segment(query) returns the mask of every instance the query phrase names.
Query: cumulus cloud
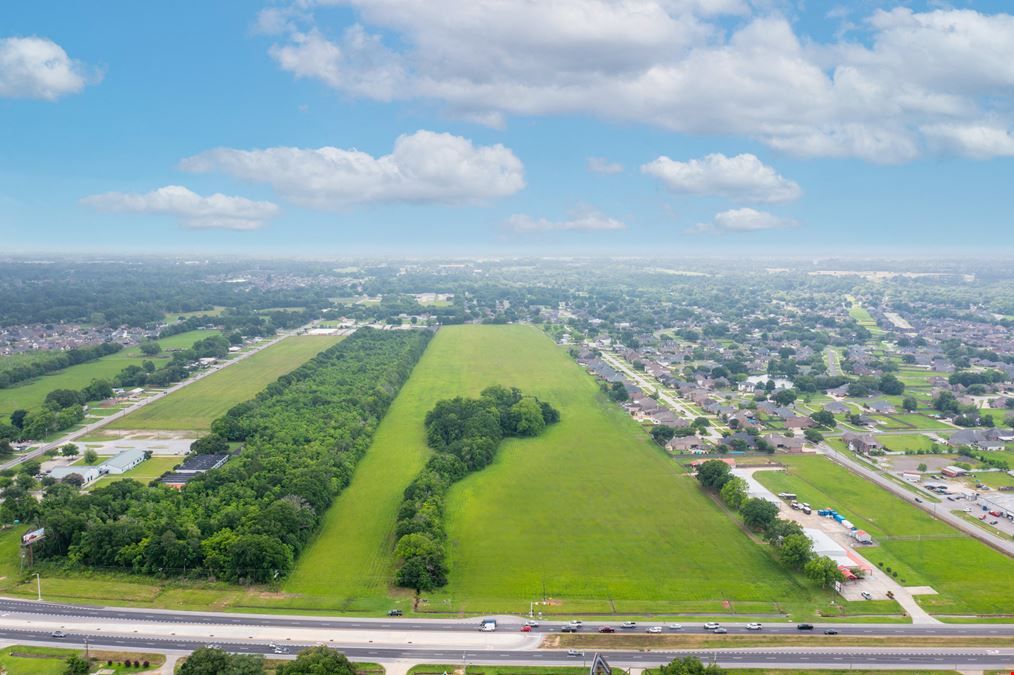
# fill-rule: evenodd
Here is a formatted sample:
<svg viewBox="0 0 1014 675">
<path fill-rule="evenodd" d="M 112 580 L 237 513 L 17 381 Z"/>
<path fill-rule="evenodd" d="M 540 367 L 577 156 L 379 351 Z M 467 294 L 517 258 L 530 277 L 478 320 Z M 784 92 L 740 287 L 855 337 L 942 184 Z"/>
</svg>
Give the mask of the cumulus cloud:
<svg viewBox="0 0 1014 675">
<path fill-rule="evenodd" d="M 798 184 L 781 176 L 771 167 L 764 164 L 753 154 L 742 154 L 731 157 L 716 153 L 704 157 L 683 162 L 662 156 L 642 166 L 641 171 L 660 180 L 670 190 L 678 194 L 721 196 L 740 201 L 776 203 L 797 200 L 803 193 Z"/>
<path fill-rule="evenodd" d="M 62 96 L 79 92 L 88 84 L 102 79 L 100 73 L 69 57 L 62 47 L 49 39 L 38 37 L 9 37 L 0 39 L 0 98 L 28 98 L 54 101 Z"/>
<path fill-rule="evenodd" d="M 589 170 L 595 173 L 604 174 L 608 175 L 621 173 L 624 170 L 622 164 L 610 161 L 604 158 L 598 157 L 589 157 L 587 160 L 587 166 Z"/>
<path fill-rule="evenodd" d="M 983 124 L 949 124 L 927 125 L 922 128 L 923 133 L 927 135 L 932 145 L 946 152 L 965 156 L 976 159 L 987 159 L 997 157 L 1014 156 L 1014 137 L 1009 130 L 989 123 Z"/>
<path fill-rule="evenodd" d="M 566 220 L 554 221 L 544 218 L 534 218 L 525 214 L 514 214 L 507 219 L 505 226 L 509 229 L 519 233 L 543 231 L 612 231 L 626 229 L 626 224 L 621 221 L 606 215 L 594 209 L 584 209 L 570 215 Z"/>
<path fill-rule="evenodd" d="M 645 123 L 682 133 L 744 135 L 799 156 L 859 157 L 879 162 L 904 162 L 919 155 L 926 140 L 921 130 L 925 125 L 970 123 L 991 113 L 1010 114 L 1014 81 L 1014 16 L 953 9 L 918 12 L 905 8 L 876 12 L 856 22 L 855 41 L 802 42 L 787 19 L 771 12 L 750 17 L 746 1 L 621 0 L 320 0 L 315 4 L 339 4 L 356 10 L 358 22 L 334 39 L 313 18 L 270 50 L 280 66 L 300 77 L 313 77 L 342 92 L 382 100 L 420 98 L 444 102 L 455 115 L 500 127 L 509 115 L 592 114 L 605 119 Z M 734 14 L 742 16 L 732 31 L 719 17 Z"/>
<path fill-rule="evenodd" d="M 796 221 L 780 217 L 770 213 L 749 208 L 740 208 L 720 212 L 715 215 L 712 223 L 700 223 L 687 231 L 687 233 L 696 234 L 708 233 L 715 234 L 738 232 L 751 232 L 794 227 L 798 225 Z"/>
<path fill-rule="evenodd" d="M 120 213 L 159 214 L 176 216 L 184 227 L 195 229 L 218 229 L 249 230 L 262 228 L 267 220 L 278 215 L 281 209 L 273 203 L 265 201 L 255 201 L 244 198 L 216 193 L 206 197 L 201 196 L 182 186 L 169 185 L 145 194 L 113 192 L 85 197 L 81 203 L 102 211 Z"/>
<path fill-rule="evenodd" d="M 320 209 L 334 209 L 360 203 L 475 203 L 516 193 L 525 186 L 523 163 L 504 145 L 476 146 L 468 139 L 450 134 L 422 130 L 396 138 L 392 153 L 377 157 L 355 149 L 278 147 L 255 150 L 220 148 L 204 152 L 181 161 L 182 168 L 197 172 L 220 171 L 246 181 L 270 184 L 280 195 L 302 206 Z"/>
</svg>

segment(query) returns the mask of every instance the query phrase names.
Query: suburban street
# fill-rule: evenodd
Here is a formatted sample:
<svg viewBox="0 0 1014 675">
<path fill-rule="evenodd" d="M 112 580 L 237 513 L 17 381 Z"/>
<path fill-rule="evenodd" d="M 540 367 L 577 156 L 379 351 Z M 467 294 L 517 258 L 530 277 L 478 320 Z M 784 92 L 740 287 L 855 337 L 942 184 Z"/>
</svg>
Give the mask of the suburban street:
<svg viewBox="0 0 1014 675">
<path fill-rule="evenodd" d="M 657 391 L 658 399 L 668 406 L 675 412 L 691 420 L 701 415 L 690 408 L 683 402 L 668 393 L 661 384 L 634 370 L 621 359 L 610 353 L 602 352 L 602 360 L 611 366 L 622 372 L 639 386 L 648 391 Z M 721 436 L 715 425 L 721 425 L 721 422 L 712 418 L 712 425 L 707 430 L 708 437 L 714 440 L 719 440 Z"/>
<path fill-rule="evenodd" d="M 912 494 L 901 486 L 828 446 L 827 444 L 822 444 L 819 449 L 821 453 L 852 471 L 875 483 L 881 487 L 890 491 L 898 496 L 967 534 L 1010 556 L 1014 557 L 1014 540 L 1002 539 L 951 513 L 949 508 L 942 504 L 932 503 L 926 500 L 920 503 L 915 502 Z"/>
<path fill-rule="evenodd" d="M 219 363 L 140 401 L 106 417 L 78 428 L 54 441 L 39 446 L 22 455 L 0 464 L 0 470 L 11 468 L 42 455 L 48 450 L 60 447 L 90 434 L 110 423 L 120 419 L 168 395 L 234 364 L 240 362 L 294 334 L 290 331 L 281 334 L 245 352 L 241 353 L 226 361 Z"/>
</svg>

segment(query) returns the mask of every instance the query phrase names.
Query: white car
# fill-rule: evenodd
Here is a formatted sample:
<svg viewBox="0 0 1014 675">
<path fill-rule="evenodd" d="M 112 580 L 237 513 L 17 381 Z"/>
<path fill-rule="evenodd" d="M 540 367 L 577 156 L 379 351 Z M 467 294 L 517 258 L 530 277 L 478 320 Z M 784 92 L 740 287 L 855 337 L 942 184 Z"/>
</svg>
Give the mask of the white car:
<svg viewBox="0 0 1014 675">
<path fill-rule="evenodd" d="M 652 626 L 647 629 L 647 633 L 656 634 L 664 632 L 661 626 Z"/>
<path fill-rule="evenodd" d="M 708 622 L 704 624 L 704 628 L 708 630 L 712 630 L 716 629 L 720 627 L 720 624 L 717 622 Z"/>
<path fill-rule="evenodd" d="M 525 624 L 534 628 L 540 626 L 539 622 L 533 620 L 529 620 L 525 622 Z"/>
<path fill-rule="evenodd" d="M 763 626 L 759 623 L 755 622 L 751 622 L 746 625 L 746 629 L 749 630 L 761 630 Z"/>
<path fill-rule="evenodd" d="M 683 628 L 682 624 L 676 623 L 670 623 L 668 626 L 669 630 L 680 630 Z"/>
<path fill-rule="evenodd" d="M 583 626 L 583 621 L 579 620 L 570 620 L 569 625 L 577 627 Z"/>
<path fill-rule="evenodd" d="M 621 624 L 621 628 L 631 629 L 635 627 L 636 626 L 636 622 L 630 621 L 626 621 Z"/>
<path fill-rule="evenodd" d="M 584 656 L 584 652 L 577 650 L 571 649 L 566 653 L 570 657 L 582 657 Z"/>
</svg>

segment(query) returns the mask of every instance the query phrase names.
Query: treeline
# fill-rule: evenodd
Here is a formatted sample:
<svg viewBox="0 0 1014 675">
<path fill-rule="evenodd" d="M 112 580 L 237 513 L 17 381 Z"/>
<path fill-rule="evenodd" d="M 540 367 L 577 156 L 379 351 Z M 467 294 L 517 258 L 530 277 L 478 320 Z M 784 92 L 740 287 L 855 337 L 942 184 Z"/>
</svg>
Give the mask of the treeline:
<svg viewBox="0 0 1014 675">
<path fill-rule="evenodd" d="M 279 310 L 258 312 L 233 310 L 217 316 L 203 314 L 189 317 L 163 328 L 159 333 L 159 339 L 213 325 L 220 327 L 226 333 L 234 332 L 253 337 L 263 337 L 275 334 L 278 330 L 298 327 L 306 324 L 320 315 L 319 311 L 311 309 L 296 311 L 283 311 Z"/>
<path fill-rule="evenodd" d="M 113 387 L 165 387 L 185 379 L 190 373 L 189 364 L 201 358 L 211 357 L 222 358 L 228 355 L 229 340 L 221 336 L 215 335 L 197 341 L 188 349 L 175 352 L 168 363 L 159 369 L 152 360 L 144 360 L 141 365 L 133 364 L 124 368 L 114 376 L 112 382 L 105 380 L 94 380 L 80 390 L 58 389 L 50 391 L 45 398 L 43 407 L 37 410 L 16 410 L 11 414 L 10 424 L 0 423 L 0 439 L 17 440 L 40 440 L 53 433 L 68 429 L 83 421 L 85 414 L 82 406 L 90 402 L 103 400 L 113 396 Z M 142 351 L 146 345 L 157 345 L 157 343 L 142 343 Z"/>
<path fill-rule="evenodd" d="M 45 528 L 47 536 L 35 550 L 40 558 L 66 561 L 70 565 L 122 569 L 166 576 L 207 576 L 240 583 L 265 582 L 286 575 L 314 533 L 334 497 L 348 484 L 356 464 L 366 451 L 378 423 L 428 343 L 431 333 L 418 331 L 377 331 L 363 329 L 268 386 L 256 398 L 238 405 L 213 423 L 213 432 L 227 440 L 244 443 L 244 449 L 222 467 L 193 479 L 180 492 L 163 486 L 146 487 L 127 479 L 82 495 L 66 483 L 50 486 L 40 504 L 22 503 L 27 512 L 14 516 Z"/>
<path fill-rule="evenodd" d="M 0 359 L 0 388 L 6 388 L 21 382 L 75 365 L 95 360 L 118 352 L 123 348 L 119 343 L 108 342 L 95 345 L 60 351 L 32 352 L 29 359 L 20 354 Z"/>
<path fill-rule="evenodd" d="M 450 486 L 470 473 L 482 469 L 491 463 L 502 440 L 508 437 L 534 437 L 559 420 L 559 413 L 554 407 L 531 396 L 524 396 L 519 389 L 494 386 L 484 390 L 478 399 L 456 398 L 438 402 L 425 418 L 427 443 L 435 452 L 422 471 L 407 488 L 398 514 L 396 556 L 401 561 L 396 578 L 398 585 L 421 592 L 435 589 L 447 583 L 446 534 L 444 527 L 444 497 Z"/>
<path fill-rule="evenodd" d="M 231 344 L 227 338 L 219 335 L 213 335 L 194 342 L 190 348 L 173 352 L 168 364 L 157 369 L 153 361 L 143 361 L 141 365 L 133 364 L 124 368 L 114 378 L 115 385 L 119 387 L 142 387 L 147 386 L 164 387 L 185 379 L 189 374 L 188 365 L 202 358 L 223 358 L 228 355 Z M 148 343 L 142 343 L 142 348 Z"/>
<path fill-rule="evenodd" d="M 697 479 L 705 488 L 717 493 L 726 505 L 739 512 L 747 526 L 758 533 L 777 550 L 779 558 L 785 563 L 825 587 L 844 578 L 836 563 L 829 557 L 816 555 L 813 549 L 812 542 L 797 522 L 778 518 L 779 506 L 764 499 L 749 496 L 746 480 L 732 475 L 729 465 L 720 460 L 710 460 L 702 463 L 697 470 Z"/>
</svg>

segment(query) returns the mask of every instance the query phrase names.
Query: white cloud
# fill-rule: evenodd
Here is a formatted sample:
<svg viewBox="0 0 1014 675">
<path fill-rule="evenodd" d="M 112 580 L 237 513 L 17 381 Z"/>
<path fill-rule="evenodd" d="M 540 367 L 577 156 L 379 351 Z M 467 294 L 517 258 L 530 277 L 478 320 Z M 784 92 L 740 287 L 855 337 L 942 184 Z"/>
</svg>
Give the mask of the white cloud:
<svg viewBox="0 0 1014 675">
<path fill-rule="evenodd" d="M 278 215 L 280 211 L 277 205 L 266 201 L 254 201 L 241 197 L 229 196 L 218 193 L 203 197 L 182 186 L 170 185 L 145 194 L 112 192 L 82 198 L 81 203 L 103 211 L 121 213 L 162 214 L 177 216 L 183 226 L 195 229 L 207 229 L 211 228 L 241 230 L 257 229 L 265 225 L 265 221 Z"/>
<path fill-rule="evenodd" d="M 609 217 L 594 209 L 584 209 L 570 215 L 566 220 L 558 221 L 552 221 L 545 218 L 536 219 L 524 214 L 515 214 L 509 217 L 505 224 L 507 228 L 520 233 L 542 231 L 612 231 L 626 229 L 626 224 L 614 218 Z"/>
<path fill-rule="evenodd" d="M 767 212 L 760 211 L 750 208 L 740 208 L 720 212 L 715 215 L 712 223 L 700 223 L 686 231 L 691 234 L 708 233 L 718 234 L 733 232 L 751 232 L 794 227 L 798 225 L 796 221 L 783 218 Z"/>
<path fill-rule="evenodd" d="M 358 150 L 324 147 L 313 149 L 277 147 L 258 150 L 214 149 L 183 160 L 182 168 L 194 171 L 222 171 L 243 180 L 270 184 L 282 196 L 306 207 L 322 209 L 336 209 L 359 203 L 403 202 L 416 203 L 475 203 L 516 193 L 525 186 L 523 164 L 511 150 L 500 144 L 476 147 L 468 138 L 422 130 L 396 138 L 392 154 L 376 157 Z"/>
<path fill-rule="evenodd" d="M 610 161 L 604 158 L 598 157 L 589 157 L 587 160 L 587 166 L 589 170 L 595 173 L 604 174 L 608 175 L 621 173 L 624 170 L 622 164 Z"/>
<path fill-rule="evenodd" d="M 0 39 L 0 98 L 25 98 L 55 100 L 62 96 L 79 92 L 89 83 L 101 80 L 100 73 L 69 57 L 62 47 L 49 39 L 37 37 L 10 37 Z"/>
<path fill-rule="evenodd" d="M 929 125 L 922 128 L 923 133 L 929 138 L 932 145 L 946 152 L 965 156 L 976 159 L 987 159 L 995 157 L 1014 156 L 1014 135 L 1007 129 L 986 123 L 987 124 L 947 124 Z"/>
<path fill-rule="evenodd" d="M 320 0 L 315 4 L 339 4 L 357 10 L 359 22 L 333 43 L 313 20 L 271 51 L 282 67 L 301 77 L 318 78 L 339 91 L 380 100 L 427 99 L 444 102 L 455 115 L 501 127 L 508 115 L 592 114 L 605 119 L 645 123 L 681 133 L 743 135 L 800 156 L 859 157 L 878 162 L 901 162 L 917 157 L 926 141 L 920 129 L 933 124 L 967 124 L 992 114 L 1011 115 L 1014 80 L 1014 16 L 947 9 L 921 13 L 902 8 L 876 12 L 857 25 L 856 41 L 802 42 L 788 21 L 765 8 L 763 15 L 749 16 L 749 4 L 737 1 L 619 0 Z M 745 14 L 733 30 L 715 16 Z"/>
<path fill-rule="evenodd" d="M 754 154 L 742 154 L 730 157 L 715 152 L 702 158 L 681 162 L 663 155 L 642 166 L 641 171 L 658 179 L 671 191 L 682 194 L 722 196 L 738 201 L 777 203 L 797 200 L 803 193 L 798 184 L 781 176 L 773 168 L 762 163 Z"/>
</svg>

